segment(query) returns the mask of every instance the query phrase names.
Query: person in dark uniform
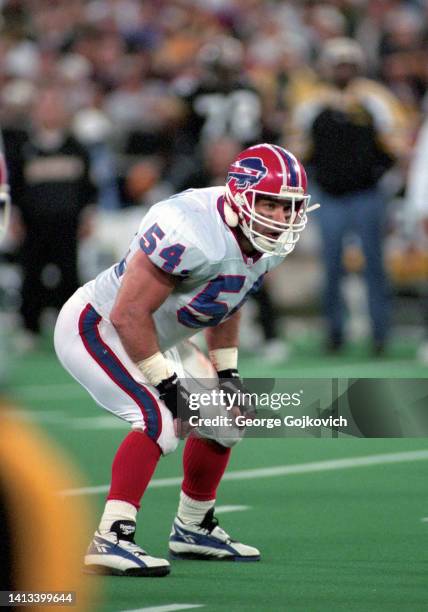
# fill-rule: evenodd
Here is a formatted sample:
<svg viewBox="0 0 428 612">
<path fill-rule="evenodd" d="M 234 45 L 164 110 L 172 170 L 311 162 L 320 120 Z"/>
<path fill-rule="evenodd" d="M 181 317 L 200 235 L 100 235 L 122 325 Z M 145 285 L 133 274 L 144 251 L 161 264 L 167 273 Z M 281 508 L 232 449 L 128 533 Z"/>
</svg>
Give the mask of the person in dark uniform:
<svg viewBox="0 0 428 612">
<path fill-rule="evenodd" d="M 263 120 L 261 95 L 245 74 L 243 62 L 243 45 L 237 40 L 228 36 L 215 38 L 202 47 L 197 57 L 198 75 L 193 78 L 178 79 L 173 88 L 181 100 L 185 110 L 182 128 L 177 135 L 175 145 L 178 155 L 188 155 L 197 159 L 202 147 L 211 140 L 227 137 L 237 141 L 241 147 L 250 146 L 261 140 L 267 140 L 272 135 L 266 133 Z"/>
<path fill-rule="evenodd" d="M 89 158 L 85 149 L 68 131 L 68 115 L 65 94 L 58 84 L 47 84 L 40 88 L 32 109 L 31 124 L 26 138 L 13 158 L 10 169 L 12 201 L 18 211 L 19 221 L 23 231 L 23 239 L 20 252 L 20 260 L 23 275 L 21 313 L 27 337 L 35 340 L 40 330 L 40 320 L 42 312 L 47 305 L 59 308 L 78 287 L 77 257 L 78 241 L 88 222 L 88 206 L 95 201 L 96 193 L 90 178 Z"/>
</svg>

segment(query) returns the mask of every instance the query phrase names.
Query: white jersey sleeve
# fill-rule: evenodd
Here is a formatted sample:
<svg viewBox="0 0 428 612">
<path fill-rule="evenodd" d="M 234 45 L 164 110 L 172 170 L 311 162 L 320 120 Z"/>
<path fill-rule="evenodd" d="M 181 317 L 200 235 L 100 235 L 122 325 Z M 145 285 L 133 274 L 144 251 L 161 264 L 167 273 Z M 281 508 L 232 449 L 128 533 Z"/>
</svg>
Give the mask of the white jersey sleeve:
<svg viewBox="0 0 428 612">
<path fill-rule="evenodd" d="M 140 249 L 148 256 L 152 263 L 167 273 L 184 278 L 192 274 L 199 273 L 206 265 L 208 261 L 206 250 L 200 239 L 193 230 L 191 221 L 183 208 L 172 204 L 173 200 L 168 200 L 152 207 L 142 221 L 137 234 Z"/>
</svg>

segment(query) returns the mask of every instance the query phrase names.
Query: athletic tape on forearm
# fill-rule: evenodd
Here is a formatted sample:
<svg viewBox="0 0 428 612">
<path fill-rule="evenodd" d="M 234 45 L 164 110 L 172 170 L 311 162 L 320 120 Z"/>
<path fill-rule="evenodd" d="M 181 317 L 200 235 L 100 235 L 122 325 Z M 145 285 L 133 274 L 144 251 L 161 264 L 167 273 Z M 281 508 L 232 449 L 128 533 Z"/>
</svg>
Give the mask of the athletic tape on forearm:
<svg viewBox="0 0 428 612">
<path fill-rule="evenodd" d="M 165 357 L 161 352 L 158 352 L 153 355 L 137 363 L 137 366 L 147 380 L 149 382 L 154 385 L 158 385 L 162 381 L 172 376 L 173 371 Z"/>
<path fill-rule="evenodd" d="M 211 362 L 214 366 L 217 371 L 232 369 L 237 369 L 238 363 L 238 347 L 231 347 L 227 348 L 216 349 L 209 351 L 209 357 Z"/>
</svg>

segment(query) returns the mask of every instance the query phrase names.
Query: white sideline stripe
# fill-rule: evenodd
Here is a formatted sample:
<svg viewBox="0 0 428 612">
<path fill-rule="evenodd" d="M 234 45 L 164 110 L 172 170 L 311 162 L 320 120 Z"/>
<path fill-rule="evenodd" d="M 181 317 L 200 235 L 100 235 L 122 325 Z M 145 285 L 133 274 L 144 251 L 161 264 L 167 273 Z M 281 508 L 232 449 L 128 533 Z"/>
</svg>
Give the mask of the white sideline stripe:
<svg viewBox="0 0 428 612">
<path fill-rule="evenodd" d="M 87 391 L 77 383 L 64 383 L 60 384 L 23 385 L 13 390 L 13 395 L 18 398 L 22 399 L 33 400 L 57 401 L 67 399 L 74 399 L 83 397 L 87 395 Z"/>
<path fill-rule="evenodd" d="M 421 520 L 421 522 L 428 523 L 428 517 L 422 517 Z"/>
<path fill-rule="evenodd" d="M 204 604 L 171 604 L 167 605 L 151 607 L 139 608 L 140 609 L 124 610 L 120 612 L 172 612 L 180 610 L 186 610 L 196 608 L 204 607 Z"/>
<path fill-rule="evenodd" d="M 225 473 L 222 480 L 228 481 L 252 479 L 276 476 L 284 476 L 294 474 L 299 474 L 338 470 L 358 467 L 362 467 L 415 461 L 428 459 L 428 450 L 420 450 L 416 451 L 407 451 L 399 453 L 390 453 L 312 462 L 300 464 L 276 466 L 271 467 L 246 470 L 239 470 Z M 104 493 L 108 491 L 110 485 L 100 485 L 98 486 L 64 490 L 60 493 L 65 496 L 69 496 Z M 149 487 L 156 488 L 160 488 L 179 485 L 182 481 L 182 477 L 170 477 L 172 478 L 154 479 L 150 482 Z"/>
<path fill-rule="evenodd" d="M 33 411 L 32 410 L 13 410 L 9 411 L 10 416 L 26 420 L 33 421 L 40 423 L 45 423 L 65 426 L 70 430 L 94 430 L 129 429 L 130 425 L 126 422 L 111 415 L 106 415 L 91 417 L 83 417 L 72 419 L 62 411 L 47 410 Z"/>
<path fill-rule="evenodd" d="M 220 506 L 216 506 L 216 514 L 228 513 L 231 512 L 244 511 L 250 509 L 250 506 L 242 505 L 222 505 Z"/>
<path fill-rule="evenodd" d="M 35 421 L 41 423 L 59 424 L 66 425 L 64 424 L 70 425 L 70 417 L 66 418 L 66 417 L 62 411 L 48 410 L 33 411 L 24 409 L 22 410 L 20 409 L 16 410 L 14 409 L 7 412 L 10 417 L 15 418 L 31 421 Z"/>
<path fill-rule="evenodd" d="M 75 419 L 68 423 L 71 429 L 85 430 L 100 429 L 130 429 L 130 424 L 120 419 L 115 418 L 110 415 L 105 416 L 91 417 L 84 417 Z"/>
<path fill-rule="evenodd" d="M 99 494 L 107 493 L 109 489 L 109 485 L 100 485 L 98 486 L 88 487 L 84 487 L 76 489 L 69 489 L 60 491 L 60 495 L 67 497 L 70 496 L 88 495 Z M 153 485 L 153 481 L 149 484 Z"/>
</svg>

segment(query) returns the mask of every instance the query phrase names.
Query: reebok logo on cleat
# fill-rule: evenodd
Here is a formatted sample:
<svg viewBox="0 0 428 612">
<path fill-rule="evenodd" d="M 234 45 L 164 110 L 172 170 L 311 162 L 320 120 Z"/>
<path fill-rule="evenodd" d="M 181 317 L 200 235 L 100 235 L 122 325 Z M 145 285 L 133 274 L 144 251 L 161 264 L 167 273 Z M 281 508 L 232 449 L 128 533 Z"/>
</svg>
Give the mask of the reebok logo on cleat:
<svg viewBox="0 0 428 612">
<path fill-rule="evenodd" d="M 195 538 L 193 536 L 187 535 L 182 534 L 182 539 L 188 543 L 195 544 Z"/>
<path fill-rule="evenodd" d="M 186 542 L 190 544 L 196 544 L 195 537 L 183 531 L 176 526 L 178 525 L 174 525 L 175 533 L 180 537 Z"/>
<path fill-rule="evenodd" d="M 134 533 L 135 533 L 135 527 L 134 525 L 122 524 L 122 522 L 119 526 L 120 531 L 123 535 L 127 535 L 128 536 Z"/>
<path fill-rule="evenodd" d="M 133 542 L 136 529 L 136 525 L 134 521 L 115 521 L 112 525 L 110 529 L 112 532 L 116 533 L 117 537 L 121 540 L 125 540 Z"/>
</svg>

